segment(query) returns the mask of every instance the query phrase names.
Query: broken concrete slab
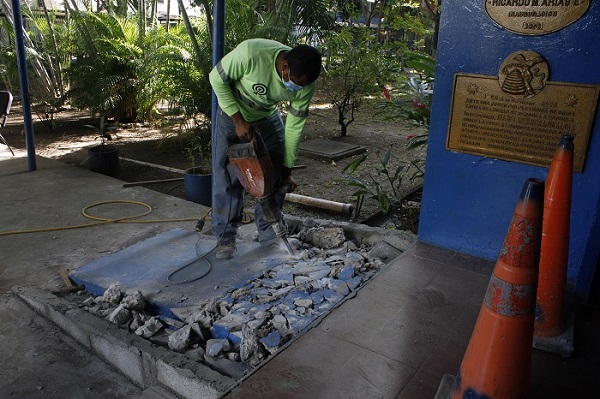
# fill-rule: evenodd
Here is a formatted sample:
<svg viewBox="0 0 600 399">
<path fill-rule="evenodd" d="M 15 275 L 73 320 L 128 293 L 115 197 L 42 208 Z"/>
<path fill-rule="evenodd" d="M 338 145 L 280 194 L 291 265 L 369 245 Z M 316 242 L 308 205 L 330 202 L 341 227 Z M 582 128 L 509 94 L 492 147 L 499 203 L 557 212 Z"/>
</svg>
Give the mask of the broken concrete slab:
<svg viewBox="0 0 600 399">
<path fill-rule="evenodd" d="M 283 248 L 283 257 L 270 258 L 269 252 L 262 252 L 251 257 L 241 255 L 237 266 L 244 264 L 247 278 L 241 282 L 223 281 L 223 275 L 228 273 L 226 265 L 219 269 L 218 284 L 209 283 L 206 296 L 199 300 L 191 286 L 170 296 L 174 311 L 143 319 L 131 311 L 137 328 L 150 321 L 154 328 L 144 333 L 152 343 L 166 347 L 170 341 L 174 341 L 179 329 L 186 329 L 184 335 L 188 338 L 192 331 L 202 337 L 200 345 L 210 338 L 226 339 L 232 348 L 215 351 L 199 347 L 196 336 L 194 347 L 199 353 L 192 357 L 186 357 L 194 369 L 201 360 L 210 366 L 205 355 L 238 362 L 244 358 L 247 366 L 257 366 L 282 349 L 338 305 L 372 276 L 384 264 L 381 260 L 369 259 L 368 250 L 360 241 L 348 242 L 344 236 L 344 230 L 334 226 L 327 230 L 313 224 L 312 228 L 323 231 L 335 231 L 340 237 L 341 246 L 324 250 L 307 246 L 298 240 L 298 256 L 291 258 Z M 191 253 L 206 244 L 203 237 L 186 231 L 169 231 L 158 241 L 155 237 L 126 248 L 127 256 L 117 253 L 108 256 L 110 263 L 103 258 L 90 263 L 95 266 L 107 264 L 127 280 L 132 272 L 115 260 L 134 260 L 154 272 L 157 261 L 153 257 L 157 254 L 168 259 L 175 251 L 183 258 L 195 255 L 179 253 L 183 250 Z M 119 290 L 113 289 L 123 305 L 131 292 L 150 292 L 146 310 L 161 309 L 152 302 L 164 295 L 176 284 L 149 288 L 131 287 L 122 281 L 115 284 L 110 273 L 104 276 L 103 284 L 90 284 L 95 288 L 118 286 Z M 114 312 L 114 304 L 105 301 L 106 290 L 98 289 L 98 300 L 87 300 L 85 307 L 98 302 L 98 315 Z M 186 356 L 191 343 L 184 339 L 182 346 L 171 342 L 172 352 Z M 234 321 L 237 310 L 246 316 L 241 325 L 226 324 L 228 320 Z M 108 353 L 104 340 L 92 347 L 103 354 Z M 177 374 L 177 378 L 196 387 L 197 381 L 188 381 L 186 372 Z M 250 253 L 257 247 L 257 243 L 240 241 Z M 146 377 L 134 372 L 129 378 L 141 384 Z M 129 363 L 137 361 L 138 354 L 124 351 Z M 182 319 L 185 326 L 164 322 L 172 317 Z M 358 274 L 347 281 L 339 279 L 341 270 L 345 278 Z M 213 371 L 224 374 L 215 366 Z M 165 373 L 173 372 L 168 368 L 164 368 Z M 198 306 L 184 306 L 196 302 Z M 208 243 L 212 244 L 212 238 L 208 236 Z M 140 275 L 136 274 L 136 281 L 140 281 Z M 224 363 L 217 360 L 210 364 Z M 222 334 L 216 330 L 222 326 Z M 207 282 L 201 281 L 204 289 Z M 121 288 L 127 293 L 124 297 Z M 137 365 L 133 370 L 141 369 Z"/>
</svg>

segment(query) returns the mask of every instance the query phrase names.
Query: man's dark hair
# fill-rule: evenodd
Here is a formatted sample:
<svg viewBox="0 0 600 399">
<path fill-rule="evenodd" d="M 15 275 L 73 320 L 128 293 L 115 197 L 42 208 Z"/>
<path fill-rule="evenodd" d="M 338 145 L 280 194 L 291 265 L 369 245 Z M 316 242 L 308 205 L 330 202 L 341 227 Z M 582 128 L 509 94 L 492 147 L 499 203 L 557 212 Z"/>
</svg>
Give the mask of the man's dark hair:
<svg viewBox="0 0 600 399">
<path fill-rule="evenodd" d="M 290 73 L 295 76 L 301 77 L 303 75 L 312 82 L 316 81 L 319 76 L 321 69 L 321 55 L 317 49 L 309 45 L 299 44 L 289 51 L 287 53 L 285 57 L 289 64 L 290 68 Z"/>
</svg>

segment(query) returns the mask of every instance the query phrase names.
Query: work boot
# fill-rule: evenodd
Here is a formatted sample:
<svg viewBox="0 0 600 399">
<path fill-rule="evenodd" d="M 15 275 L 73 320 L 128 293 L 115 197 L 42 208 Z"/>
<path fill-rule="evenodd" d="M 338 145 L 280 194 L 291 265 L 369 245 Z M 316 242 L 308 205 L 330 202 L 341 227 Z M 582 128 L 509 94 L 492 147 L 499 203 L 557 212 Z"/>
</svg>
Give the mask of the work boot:
<svg viewBox="0 0 600 399">
<path fill-rule="evenodd" d="M 219 240 L 215 250 L 217 260 L 218 259 L 230 259 L 233 255 L 236 250 L 235 238 L 223 238 Z"/>
</svg>

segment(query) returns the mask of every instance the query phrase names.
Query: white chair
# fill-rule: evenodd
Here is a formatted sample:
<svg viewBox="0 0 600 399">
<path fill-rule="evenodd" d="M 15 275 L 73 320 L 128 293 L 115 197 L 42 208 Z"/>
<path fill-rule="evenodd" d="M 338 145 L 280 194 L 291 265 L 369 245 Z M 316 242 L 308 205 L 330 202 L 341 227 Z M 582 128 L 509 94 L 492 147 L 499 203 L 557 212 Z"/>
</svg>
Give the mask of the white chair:
<svg viewBox="0 0 600 399">
<path fill-rule="evenodd" d="M 2 123 L 0 123 L 0 127 L 4 127 L 6 124 L 6 118 L 10 112 L 10 108 L 12 105 L 12 94 L 10 94 L 10 91 L 0 91 L 0 117 L 2 117 Z M 0 142 L 7 146 L 13 156 L 16 155 L 15 154 L 6 141 L 6 140 L 0 132 Z"/>
<path fill-rule="evenodd" d="M 12 106 L 13 97 L 11 93 L 7 91 L 0 91 L 0 117 L 2 117 L 2 122 L 0 123 L 0 127 L 5 127 L 7 115 L 10 113 L 11 104 Z M 0 141 L 8 147 L 13 156 L 15 155 L 12 149 L 4 137 L 0 133 Z"/>
</svg>

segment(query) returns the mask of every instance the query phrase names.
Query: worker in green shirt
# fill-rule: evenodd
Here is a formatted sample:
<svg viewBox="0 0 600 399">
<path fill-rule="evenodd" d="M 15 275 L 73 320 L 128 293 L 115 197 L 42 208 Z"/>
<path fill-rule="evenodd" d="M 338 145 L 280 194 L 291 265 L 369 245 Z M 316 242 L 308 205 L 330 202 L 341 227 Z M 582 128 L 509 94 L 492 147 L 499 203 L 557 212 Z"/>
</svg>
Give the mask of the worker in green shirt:
<svg viewBox="0 0 600 399">
<path fill-rule="evenodd" d="M 250 39 L 241 43 L 223 58 L 212 70 L 209 76 L 212 87 L 218 100 L 213 143 L 213 174 L 211 222 L 213 234 L 218 238 L 216 257 L 220 259 L 231 258 L 236 250 L 235 237 L 243 215 L 243 201 L 244 189 L 232 171 L 228 171 L 227 146 L 230 139 L 250 140 L 255 131 L 259 132 L 268 150 L 274 168 L 275 188 L 288 186 L 293 190 L 297 186 L 291 176 L 311 100 L 321 68 L 321 56 L 315 48 L 307 45 L 298 45 L 292 48 L 272 40 L 262 39 Z M 261 206 L 256 206 L 255 213 L 259 242 L 263 245 L 268 245 L 278 240 L 270 224 L 263 220 Z M 283 100 L 290 103 L 284 126 L 278 106 Z M 277 192 L 274 198 L 281 209 L 283 205 L 285 194 Z"/>
</svg>

